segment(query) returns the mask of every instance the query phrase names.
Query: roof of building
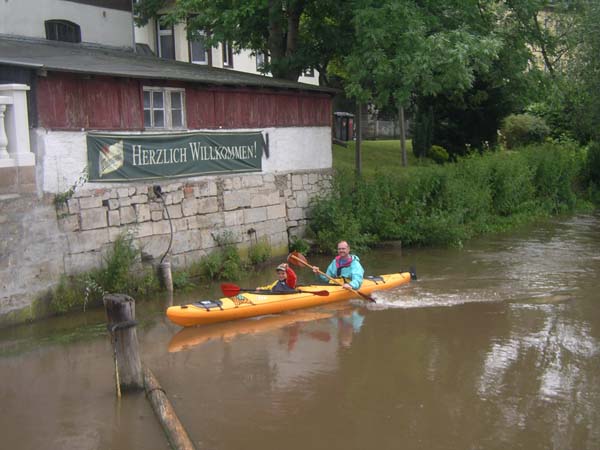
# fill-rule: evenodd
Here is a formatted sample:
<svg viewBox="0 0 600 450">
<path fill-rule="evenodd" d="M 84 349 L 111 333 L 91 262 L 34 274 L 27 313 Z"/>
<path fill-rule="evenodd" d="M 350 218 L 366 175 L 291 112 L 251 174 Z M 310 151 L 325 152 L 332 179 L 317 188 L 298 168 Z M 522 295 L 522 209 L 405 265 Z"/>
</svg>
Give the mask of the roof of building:
<svg viewBox="0 0 600 450">
<path fill-rule="evenodd" d="M 164 59 L 136 53 L 131 49 L 119 49 L 81 44 L 66 43 L 41 39 L 34 39 L 0 35 L 0 65 L 8 65 L 52 71 L 137 78 L 177 80 L 212 85 L 223 85 L 287 89 L 335 94 L 337 90 L 329 88 L 274 78 L 267 76 L 241 72 L 230 69 L 222 69 Z"/>
</svg>

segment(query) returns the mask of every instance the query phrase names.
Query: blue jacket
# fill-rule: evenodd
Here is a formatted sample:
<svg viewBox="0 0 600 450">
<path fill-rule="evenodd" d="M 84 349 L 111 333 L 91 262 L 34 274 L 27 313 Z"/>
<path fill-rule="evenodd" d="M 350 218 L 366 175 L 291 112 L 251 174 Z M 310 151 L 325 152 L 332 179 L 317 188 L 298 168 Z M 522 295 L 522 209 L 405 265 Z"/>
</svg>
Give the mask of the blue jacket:
<svg viewBox="0 0 600 450">
<path fill-rule="evenodd" d="M 356 290 L 360 288 L 363 282 L 364 270 L 357 255 L 349 255 L 352 259 L 350 266 L 342 267 L 340 276 L 344 278 L 345 282 L 348 282 L 352 288 Z M 335 257 L 326 270 L 326 274 L 333 278 L 338 278 L 338 271 Z M 325 281 L 330 281 L 325 276 L 319 275 L 320 278 Z"/>
</svg>

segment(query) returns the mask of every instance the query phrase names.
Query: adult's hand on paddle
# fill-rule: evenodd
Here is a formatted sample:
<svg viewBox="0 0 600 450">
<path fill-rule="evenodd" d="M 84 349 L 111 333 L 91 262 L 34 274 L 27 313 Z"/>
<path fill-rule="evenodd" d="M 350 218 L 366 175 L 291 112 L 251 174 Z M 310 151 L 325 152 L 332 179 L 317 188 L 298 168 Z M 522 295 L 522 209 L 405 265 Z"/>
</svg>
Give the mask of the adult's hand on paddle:
<svg viewBox="0 0 600 450">
<path fill-rule="evenodd" d="M 313 273 L 314 273 L 318 275 L 320 272 L 320 270 L 318 266 L 312 266 L 312 269 Z"/>
</svg>

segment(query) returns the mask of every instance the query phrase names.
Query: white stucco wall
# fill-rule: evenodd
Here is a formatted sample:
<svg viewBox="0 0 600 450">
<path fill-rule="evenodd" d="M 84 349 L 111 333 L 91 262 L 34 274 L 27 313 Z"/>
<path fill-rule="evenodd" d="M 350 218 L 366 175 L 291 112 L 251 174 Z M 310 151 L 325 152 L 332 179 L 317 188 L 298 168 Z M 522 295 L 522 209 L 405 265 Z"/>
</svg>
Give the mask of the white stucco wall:
<svg viewBox="0 0 600 450">
<path fill-rule="evenodd" d="M 80 25 L 82 42 L 106 45 L 118 47 L 132 47 L 134 42 L 132 16 L 130 12 L 81 4 L 59 0 L 0 0 L 0 34 L 23 36 L 37 38 L 45 38 L 45 20 L 56 19 L 68 20 Z"/>
<path fill-rule="evenodd" d="M 269 158 L 264 153 L 262 163 L 262 173 L 270 173 L 325 169 L 331 168 L 332 162 L 331 131 L 330 127 L 288 127 L 289 128 L 238 129 L 229 131 L 262 131 L 264 135 L 268 135 L 269 151 Z M 74 185 L 82 174 L 87 162 L 86 132 L 50 131 L 38 128 L 31 131 L 32 149 L 35 153 L 38 167 L 37 174 L 38 189 L 39 193 L 61 193 L 65 192 Z M 205 131 L 209 132 L 215 130 L 189 130 L 193 131 Z"/>
</svg>

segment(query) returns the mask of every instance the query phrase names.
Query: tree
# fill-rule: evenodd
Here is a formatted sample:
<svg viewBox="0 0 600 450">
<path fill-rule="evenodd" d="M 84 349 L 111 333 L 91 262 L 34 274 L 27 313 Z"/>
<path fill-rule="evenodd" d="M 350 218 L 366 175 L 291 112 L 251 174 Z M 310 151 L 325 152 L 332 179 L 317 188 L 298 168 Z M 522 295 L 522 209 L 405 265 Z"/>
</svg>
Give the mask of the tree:
<svg viewBox="0 0 600 450">
<path fill-rule="evenodd" d="M 486 72 L 496 57 L 501 43 L 494 33 L 477 26 L 478 22 L 472 19 L 480 16 L 483 2 L 472 2 L 468 0 L 455 0 L 443 2 L 429 1 L 387 0 L 383 1 L 359 0 L 355 3 L 354 25 L 357 38 L 354 47 L 344 60 L 347 77 L 346 92 L 361 102 L 374 102 L 378 107 L 393 102 L 401 113 L 415 95 L 435 96 L 443 92 L 461 92 L 471 87 L 477 71 Z M 407 163 L 404 142 L 401 140 L 403 163 Z"/>
<path fill-rule="evenodd" d="M 166 23 L 186 23 L 188 36 L 192 36 L 199 30 L 207 32 L 206 43 L 212 46 L 225 41 L 230 42 L 235 50 L 247 49 L 267 55 L 265 64 L 261 70 L 278 78 L 296 81 L 305 69 L 317 69 L 320 75 L 321 84 L 328 84 L 326 67 L 330 60 L 346 52 L 352 44 L 352 29 L 346 26 L 351 17 L 350 3 L 331 0 L 178 0 L 174 3 L 167 0 L 143 0 L 136 5 L 136 23 L 143 26 L 151 18 L 160 16 L 160 20 Z"/>
</svg>

